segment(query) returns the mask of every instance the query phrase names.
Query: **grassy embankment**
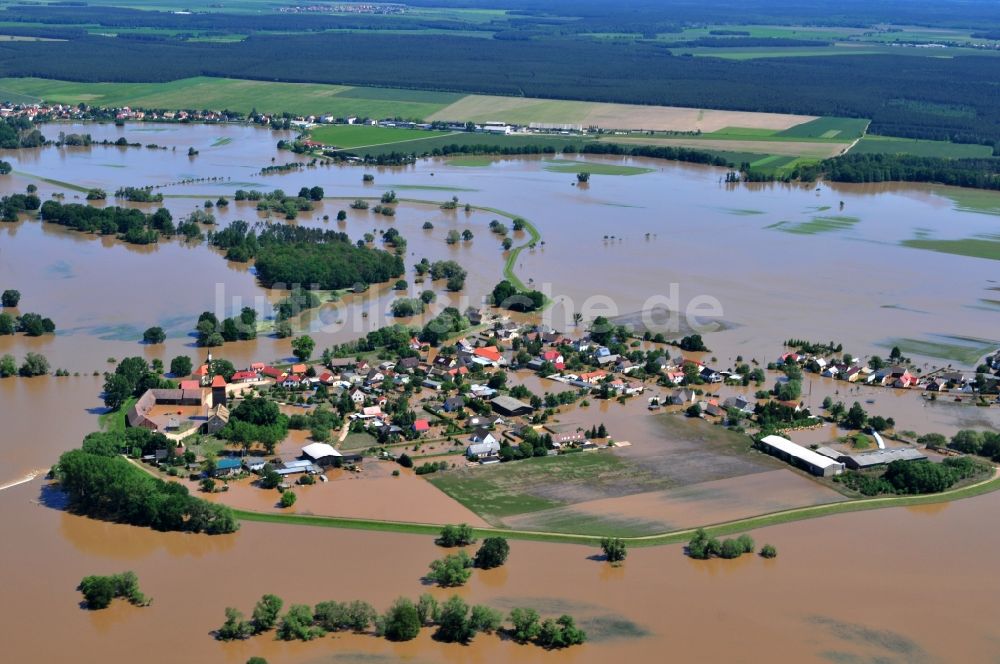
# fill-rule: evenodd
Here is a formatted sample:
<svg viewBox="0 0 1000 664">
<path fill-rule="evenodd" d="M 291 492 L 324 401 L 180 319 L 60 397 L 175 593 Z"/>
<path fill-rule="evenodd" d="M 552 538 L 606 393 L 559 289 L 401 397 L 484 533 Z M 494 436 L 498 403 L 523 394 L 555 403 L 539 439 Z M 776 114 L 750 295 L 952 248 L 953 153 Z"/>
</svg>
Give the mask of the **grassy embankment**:
<svg viewBox="0 0 1000 664">
<path fill-rule="evenodd" d="M 127 411 L 135 404 L 138 399 L 134 396 L 125 401 L 119 409 L 101 414 L 98 419 L 99 426 L 102 430 L 110 432 L 121 432 L 125 430 L 126 425 L 125 423 Z"/>
</svg>

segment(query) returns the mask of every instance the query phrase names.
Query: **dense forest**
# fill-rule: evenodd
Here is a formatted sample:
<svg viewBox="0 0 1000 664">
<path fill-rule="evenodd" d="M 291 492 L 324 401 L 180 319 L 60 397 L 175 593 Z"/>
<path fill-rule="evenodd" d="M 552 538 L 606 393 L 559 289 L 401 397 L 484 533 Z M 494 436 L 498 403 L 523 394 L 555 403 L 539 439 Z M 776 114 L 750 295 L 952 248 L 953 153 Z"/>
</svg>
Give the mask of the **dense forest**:
<svg viewBox="0 0 1000 664">
<path fill-rule="evenodd" d="M 221 248 L 243 247 L 248 255 L 256 256 L 256 269 L 259 280 L 267 287 L 282 285 L 286 288 L 297 286 L 330 290 L 349 288 L 359 284 L 379 283 L 401 276 L 405 270 L 402 259 L 385 251 L 352 244 L 345 233 L 277 224 L 269 224 L 261 227 L 260 233 L 255 233 L 244 225 L 232 233 L 216 234 L 214 243 Z"/>
<path fill-rule="evenodd" d="M 254 35 L 239 43 L 152 41 L 89 37 L 61 42 L 6 42 L 0 45 L 0 75 L 45 77 L 83 81 L 159 82 L 200 75 L 298 82 L 335 83 L 527 96 L 871 118 L 871 133 L 996 145 L 1000 140 L 1000 58 L 979 56 L 940 58 L 888 55 L 782 58 L 741 61 L 673 56 L 661 43 L 602 41 L 574 38 L 516 41 L 440 35 L 344 34 Z"/>
<path fill-rule="evenodd" d="M 848 154 L 826 160 L 815 166 L 805 167 L 796 174 L 804 180 L 812 180 L 821 175 L 832 182 L 871 183 L 897 181 L 934 183 L 982 189 L 1000 189 L 1000 159 L 949 159 L 904 155 Z"/>
</svg>

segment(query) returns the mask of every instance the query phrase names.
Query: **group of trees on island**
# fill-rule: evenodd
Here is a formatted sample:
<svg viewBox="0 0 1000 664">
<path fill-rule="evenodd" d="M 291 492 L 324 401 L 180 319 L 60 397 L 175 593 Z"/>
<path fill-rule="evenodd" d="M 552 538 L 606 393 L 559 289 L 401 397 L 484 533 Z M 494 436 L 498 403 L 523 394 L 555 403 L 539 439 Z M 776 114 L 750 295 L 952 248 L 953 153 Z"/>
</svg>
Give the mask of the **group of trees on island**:
<svg viewBox="0 0 1000 664">
<path fill-rule="evenodd" d="M 99 610 L 107 608 L 115 598 L 123 598 L 136 606 L 148 606 L 152 600 L 142 593 L 139 587 L 137 575 L 131 571 L 109 576 L 92 575 L 83 578 L 77 588 L 83 594 L 87 610 Z"/>
<path fill-rule="evenodd" d="M 486 537 L 473 558 L 463 550 L 431 562 L 429 571 L 425 578 L 443 587 L 455 587 L 464 585 L 470 576 L 472 568 L 491 569 L 501 566 L 506 563 L 510 551 L 508 542 L 503 537 Z M 468 524 L 452 525 L 444 526 L 435 542 L 440 546 L 448 548 L 469 546 L 476 543 L 474 530 Z"/>
<path fill-rule="evenodd" d="M 744 534 L 734 539 L 726 539 L 721 541 L 714 537 L 710 537 L 703 528 L 699 528 L 687 545 L 686 552 L 689 557 L 696 559 L 704 560 L 714 557 L 726 559 L 733 559 L 747 553 L 753 553 L 755 546 L 754 540 L 748 535 Z M 771 544 L 765 544 L 760 551 L 760 555 L 765 558 L 774 558 L 777 554 L 776 550 Z"/>
<path fill-rule="evenodd" d="M 23 333 L 27 336 L 37 337 L 55 332 L 56 327 L 53 321 L 36 313 L 28 312 L 18 315 L 7 312 L 0 312 L 0 336 Z M 19 306 L 21 299 L 21 293 L 15 289 L 6 289 L 0 296 L 0 304 L 4 308 L 15 308 Z"/>
<path fill-rule="evenodd" d="M 442 260 L 430 262 L 426 257 L 413 266 L 418 277 L 430 276 L 431 280 L 436 280 L 446 279 L 446 288 L 450 291 L 455 292 L 463 290 L 467 273 L 463 267 L 453 260 Z"/>
<path fill-rule="evenodd" d="M 203 347 L 216 347 L 228 342 L 251 340 L 255 339 L 257 335 L 257 313 L 252 307 L 243 307 L 238 315 L 224 319 L 220 322 L 214 313 L 206 311 L 200 315 L 196 326 L 197 338 L 197 345 Z M 155 341 L 146 341 L 150 343 L 160 343 Z M 155 328 L 151 328 L 155 335 Z"/>
<path fill-rule="evenodd" d="M 461 597 L 453 596 L 442 603 L 426 592 L 416 602 L 404 597 L 399 598 L 381 615 L 370 603 L 360 600 L 348 602 L 325 601 L 312 606 L 301 604 L 290 605 L 282 616 L 284 601 L 276 595 L 266 594 L 257 602 L 249 619 L 235 607 L 225 608 L 225 622 L 215 633 L 219 641 L 241 640 L 273 630 L 277 639 L 285 641 L 310 641 L 332 633 L 350 631 L 358 634 L 368 632 L 391 641 L 403 642 L 415 639 L 424 628 L 434 628 L 433 638 L 441 642 L 468 644 L 479 633 L 491 634 L 502 631 L 519 643 L 533 643 L 547 649 L 557 649 L 585 643 L 586 634 L 569 615 L 543 621 L 536 610 L 529 608 L 514 608 L 507 619 L 512 627 L 503 631 L 504 617 L 501 612 L 486 605 L 469 606 Z"/>
<path fill-rule="evenodd" d="M 70 510 L 89 517 L 154 528 L 158 530 L 196 532 L 211 534 L 232 533 L 240 526 L 231 509 L 223 505 L 210 503 L 189 495 L 186 486 L 173 482 L 166 482 L 150 475 L 120 455 L 128 444 L 125 432 L 107 432 L 86 436 L 81 447 L 63 454 L 54 470 L 60 488 L 66 496 Z"/>
<path fill-rule="evenodd" d="M 40 199 L 36 194 L 29 191 L 27 194 L 12 194 L 4 196 L 0 199 L 0 221 L 9 222 L 16 222 L 20 213 L 28 212 L 38 210 L 42 204 Z M 0 168 L 0 174 L 2 174 L 2 168 Z"/>
<path fill-rule="evenodd" d="M 48 374 L 50 370 L 50 366 L 48 361 L 43 355 L 32 352 L 27 352 L 22 363 L 19 367 L 13 355 L 9 354 L 4 354 L 0 359 L 0 379 L 17 375 L 23 377 L 29 377 L 42 376 Z"/>
<path fill-rule="evenodd" d="M 154 244 L 159 240 L 160 234 L 171 236 L 179 232 L 186 235 L 193 230 L 200 234 L 196 224 L 192 230 L 183 225 L 176 227 L 169 211 L 163 207 L 150 215 L 133 208 L 110 207 L 98 208 L 74 203 L 64 204 L 51 200 L 41 205 L 40 212 L 43 221 L 57 224 L 82 232 L 114 235 L 126 242 L 139 245 Z"/>
<path fill-rule="evenodd" d="M 541 309 L 545 303 L 545 295 L 539 291 L 535 290 L 522 291 L 509 281 L 505 279 L 498 283 L 494 288 L 491 294 L 493 306 L 519 312 L 529 312 Z"/>
</svg>

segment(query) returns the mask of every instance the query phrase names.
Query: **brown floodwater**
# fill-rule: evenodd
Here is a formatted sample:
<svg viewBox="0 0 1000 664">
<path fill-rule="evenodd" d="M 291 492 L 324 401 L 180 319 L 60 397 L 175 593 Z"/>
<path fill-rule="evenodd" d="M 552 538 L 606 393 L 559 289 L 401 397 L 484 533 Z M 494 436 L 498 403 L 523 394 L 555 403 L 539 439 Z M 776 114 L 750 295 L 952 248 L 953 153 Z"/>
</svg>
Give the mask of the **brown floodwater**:
<svg viewBox="0 0 1000 664">
<path fill-rule="evenodd" d="M 209 633 L 222 622 L 224 606 L 237 606 L 248 612 L 261 593 L 274 591 L 291 604 L 363 598 L 384 609 L 398 595 L 414 596 L 429 590 L 419 581 L 428 563 L 442 552 L 426 537 L 250 523 L 233 536 L 213 537 L 163 533 L 83 519 L 45 505 L 50 499 L 37 482 L 1 492 L 0 513 L 6 534 L 0 541 L 0 577 L 5 599 L 0 630 L 9 661 L 67 662 L 97 658 L 109 663 L 130 663 L 140 651 L 145 662 L 241 662 L 256 654 L 278 663 L 349 661 L 599 662 L 614 657 L 635 661 L 659 660 L 666 648 L 680 661 L 761 661 L 781 649 L 780 661 L 993 661 L 1000 632 L 994 620 L 1000 583 L 989 570 L 1000 536 L 982 523 L 1000 507 L 997 494 L 955 503 L 940 511 L 897 509 L 842 515 L 754 531 L 758 543 L 771 542 L 780 552 L 773 562 L 747 556 L 736 561 L 703 562 L 686 559 L 680 545 L 634 550 L 619 570 L 594 559 L 594 547 L 512 542 L 509 564 L 492 572 L 477 571 L 459 594 L 468 601 L 504 608 L 531 604 L 546 614 L 573 613 L 591 633 L 590 644 L 555 654 L 481 634 L 469 647 L 434 643 L 426 631 L 414 642 L 398 645 L 367 636 L 330 636 L 308 644 L 276 642 L 268 635 L 232 645 L 217 643 Z M 80 609 L 75 584 L 86 574 L 124 571 L 135 570 L 153 605 L 141 610 L 118 602 L 108 611 L 93 613 Z M 163 641 L 168 630 L 170 647 L 149 647 Z M 440 599 L 451 593 L 429 589 Z"/>
<path fill-rule="evenodd" d="M 437 644 L 427 634 L 401 646 L 367 636 L 328 637 L 309 644 L 284 644 L 265 637 L 224 645 L 210 637 L 229 604 L 249 612 L 260 593 L 275 592 L 291 603 L 362 598 L 383 609 L 398 595 L 417 596 L 429 561 L 440 555 L 431 538 L 250 523 L 235 535 L 215 538 L 145 530 L 74 517 L 36 480 L 0 490 L 0 583 L 5 601 L 0 616 L 5 661 L 133 663 L 139 651 L 148 662 L 242 662 L 255 653 L 282 664 L 343 661 L 579 662 L 660 660 L 665 650 L 681 661 L 756 660 L 809 661 L 994 661 L 1000 648 L 995 616 L 1000 582 L 990 571 L 1000 534 L 989 526 L 1000 507 L 997 493 L 948 505 L 849 514 L 763 529 L 753 535 L 778 547 L 779 559 L 698 562 L 686 559 L 679 545 L 631 551 L 624 568 L 610 569 L 588 547 L 516 542 L 504 569 L 475 573 L 461 596 L 503 608 L 533 604 L 545 614 L 573 613 L 593 636 L 586 646 L 555 654 L 481 635 L 470 647 Z M 887 353 L 883 345 L 896 337 L 965 344 L 953 336 L 996 341 L 997 310 L 983 304 L 997 284 L 996 262 L 904 248 L 899 241 L 921 236 L 955 239 L 996 232 L 996 216 L 958 210 L 939 188 L 904 186 L 726 187 L 718 169 L 627 159 L 654 172 L 627 177 L 593 176 L 587 188 L 573 187 L 574 174 L 551 172 L 542 158 L 500 159 L 488 167 L 469 168 L 438 159 L 403 168 L 372 169 L 377 184 L 364 186 L 357 167 L 326 166 L 262 177 L 260 167 L 298 159 L 273 147 L 282 134 L 245 126 L 67 125 L 61 129 L 177 147 L 166 151 L 98 147 L 4 152 L 17 172 L 2 179 L 3 194 L 36 184 L 43 198 L 62 191 L 68 201 L 83 195 L 57 183 L 96 187 L 160 185 L 175 219 L 236 188 L 296 190 L 317 184 L 336 197 L 377 196 L 385 190 L 431 203 L 404 202 L 394 220 L 350 210 L 345 224 L 329 221 L 347 202 L 329 199 L 294 223 L 342 229 L 354 238 L 396 226 L 408 241 L 407 262 L 411 294 L 430 286 L 415 283 L 411 265 L 421 258 L 458 260 L 470 272 L 465 290 L 449 301 L 439 281 L 437 306 L 478 302 L 500 277 L 504 256 L 488 225 L 494 213 L 442 212 L 435 203 L 451 198 L 510 211 L 536 222 L 545 243 L 521 253 L 515 268 L 519 276 L 558 299 L 549 319 L 557 328 L 572 330 L 570 312 L 583 309 L 585 316 L 635 314 L 677 288 L 680 309 L 700 295 L 716 298 L 727 329 L 705 335 L 719 366 L 733 366 L 737 354 L 766 363 L 789 337 L 839 341 L 853 354 Z M 53 338 L 0 337 L 0 353 L 42 352 L 57 366 L 88 376 L 0 380 L 0 487 L 45 469 L 96 426 L 101 379 L 88 374 L 110 368 L 109 359 L 134 354 L 166 360 L 179 353 L 202 356 L 189 335 L 201 310 L 229 316 L 248 303 L 266 311 L 283 293 L 259 287 L 249 266 L 229 263 L 211 249 L 173 241 L 137 248 L 28 220 L 0 225 L 0 287 L 22 290 L 21 309 L 53 317 L 60 331 Z M 410 474 L 395 479 L 375 465 L 360 480 L 337 474 L 333 482 L 301 490 L 296 511 L 429 521 L 474 520 L 472 514 Z M 814 409 L 825 397 L 876 403 L 866 407 L 920 433 L 999 425 L 997 411 L 943 401 L 927 405 L 913 392 L 861 387 L 816 378 L 806 392 Z M 615 437 L 633 444 L 615 453 L 646 462 L 651 445 L 674 442 L 639 397 L 624 405 L 597 401 L 560 410 L 561 423 L 589 427 L 604 421 Z M 393 293 L 383 284 L 306 318 L 320 349 L 382 325 Z M 154 605 L 143 610 L 121 604 L 99 614 L 80 610 L 74 588 L 83 575 L 135 570 Z M 728 493 L 712 513 L 731 516 L 744 496 L 782 467 L 771 459 L 753 459 L 732 480 L 718 479 Z M 289 343 L 265 336 L 216 351 L 237 363 L 288 358 Z M 833 500 L 782 471 L 774 501 Z M 228 498 L 252 508 L 274 497 L 242 485 Z M 164 346 L 144 347 L 136 339 L 150 325 L 162 325 L 170 337 Z M 252 206 L 230 203 L 217 222 L 261 218 Z M 445 244 L 446 230 L 469 228 L 476 234 L 472 243 Z M 535 377 L 522 381 L 539 394 L 566 388 Z M 838 434 L 830 428 L 796 435 L 816 443 Z M 669 520 L 687 524 L 694 516 L 671 502 Z M 619 505 L 593 504 L 595 516 L 617 510 Z M 711 388 L 721 398 L 747 390 Z"/>
</svg>

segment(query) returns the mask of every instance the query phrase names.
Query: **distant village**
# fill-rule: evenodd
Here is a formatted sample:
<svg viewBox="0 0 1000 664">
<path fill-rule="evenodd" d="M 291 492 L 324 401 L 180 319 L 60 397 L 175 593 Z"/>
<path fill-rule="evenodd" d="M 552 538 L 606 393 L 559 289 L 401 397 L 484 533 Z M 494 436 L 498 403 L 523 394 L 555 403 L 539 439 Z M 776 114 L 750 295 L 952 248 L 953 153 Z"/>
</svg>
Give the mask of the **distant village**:
<svg viewBox="0 0 1000 664">
<path fill-rule="evenodd" d="M 599 131 L 579 124 L 535 123 L 524 125 L 501 122 L 469 123 L 463 122 L 417 122 L 391 118 L 375 119 L 355 116 L 313 115 L 295 115 L 287 113 L 258 113 L 246 114 L 230 110 L 222 111 L 202 109 L 147 109 L 127 106 L 117 107 L 102 107 L 83 104 L 59 104 L 55 103 L 21 104 L 4 103 L 0 108 L 0 117 L 9 118 L 23 117 L 37 123 L 64 121 L 82 122 L 87 121 L 190 123 L 251 123 L 279 129 L 294 129 L 305 130 L 318 125 L 337 124 L 416 129 L 421 130 L 474 132 L 495 135 L 527 134 L 538 133 L 569 135 Z M 310 147 L 321 147 L 317 142 Z M 638 131 L 620 133 L 644 133 Z"/>
</svg>

